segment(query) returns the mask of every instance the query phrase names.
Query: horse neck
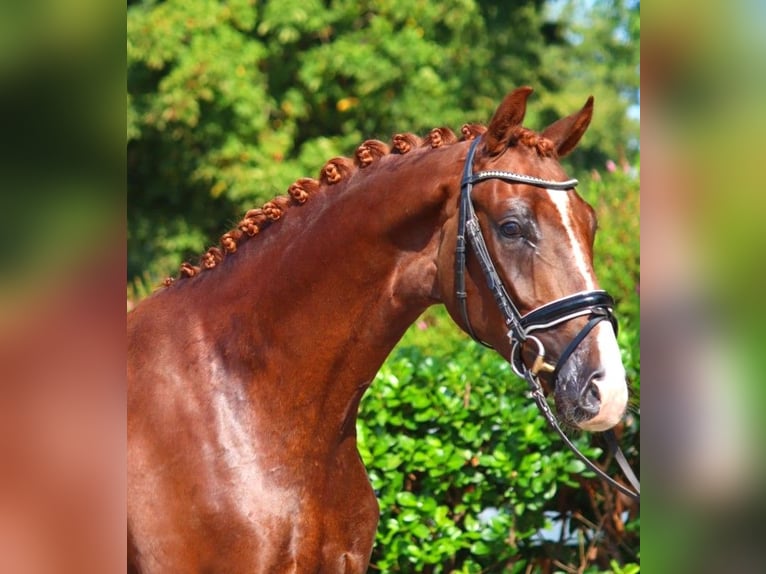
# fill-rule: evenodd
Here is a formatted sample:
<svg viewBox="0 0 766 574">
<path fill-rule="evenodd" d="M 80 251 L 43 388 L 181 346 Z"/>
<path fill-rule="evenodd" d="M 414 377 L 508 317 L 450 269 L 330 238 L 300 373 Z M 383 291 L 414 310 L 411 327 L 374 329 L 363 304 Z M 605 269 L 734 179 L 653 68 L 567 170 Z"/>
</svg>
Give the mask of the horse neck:
<svg viewBox="0 0 766 574">
<path fill-rule="evenodd" d="M 304 206 L 290 208 L 281 220 L 247 245 L 247 256 L 235 255 L 238 265 L 225 266 L 216 290 L 220 301 L 230 300 L 222 316 L 243 318 L 247 327 L 236 329 L 226 347 L 245 351 L 246 356 L 236 360 L 251 367 L 253 400 L 257 403 L 259 394 L 276 392 L 265 387 L 272 384 L 291 393 L 290 401 L 303 417 L 320 416 L 347 426 L 355 417 L 358 400 L 391 350 L 414 320 L 428 306 L 436 302 L 436 258 L 441 226 L 454 208 L 460 168 L 456 155 L 460 150 L 419 150 L 403 156 L 386 156 L 341 184 L 325 189 Z M 322 404 L 326 410 L 317 413 L 315 404 Z M 446 176 L 444 165 L 453 166 Z"/>
</svg>

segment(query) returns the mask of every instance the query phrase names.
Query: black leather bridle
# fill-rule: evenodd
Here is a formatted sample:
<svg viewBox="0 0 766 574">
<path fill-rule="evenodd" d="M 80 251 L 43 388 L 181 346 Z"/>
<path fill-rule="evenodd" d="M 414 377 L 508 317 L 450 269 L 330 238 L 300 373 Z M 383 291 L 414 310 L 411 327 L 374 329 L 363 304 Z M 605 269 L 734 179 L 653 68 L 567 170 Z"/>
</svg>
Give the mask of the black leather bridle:
<svg viewBox="0 0 766 574">
<path fill-rule="evenodd" d="M 480 265 L 488 286 L 505 321 L 512 350 L 510 360 L 514 372 L 528 382 L 532 397 L 543 414 L 574 454 L 601 478 L 625 494 L 636 499 L 640 498 L 640 485 L 617 443 L 612 430 L 604 433 L 619 465 L 635 492 L 611 478 L 581 453 L 561 429 L 546 400 L 538 376 L 541 371 L 550 372 L 554 385 L 562 367 L 582 341 L 598 323 L 607 319 L 617 332 L 617 323 L 613 314 L 614 300 L 605 291 L 597 290 L 580 292 L 548 303 L 524 315 L 521 314 L 506 290 L 488 251 L 473 205 L 471 195 L 474 184 L 491 179 L 498 179 L 511 183 L 519 183 L 551 190 L 566 192 L 577 186 L 577 180 L 553 181 L 507 171 L 483 171 L 473 174 L 473 161 L 481 136 L 471 142 L 462 177 L 459 209 L 455 264 L 455 284 L 457 304 L 466 329 L 473 339 L 485 346 L 491 347 L 476 335 L 469 319 L 465 284 L 466 266 L 466 245 L 470 246 Z M 532 333 L 565 323 L 577 317 L 588 317 L 587 323 L 565 348 L 555 365 L 546 361 L 544 344 Z M 527 367 L 521 355 L 521 348 L 524 342 L 534 343 L 537 348 L 537 355 L 531 367 Z"/>
</svg>

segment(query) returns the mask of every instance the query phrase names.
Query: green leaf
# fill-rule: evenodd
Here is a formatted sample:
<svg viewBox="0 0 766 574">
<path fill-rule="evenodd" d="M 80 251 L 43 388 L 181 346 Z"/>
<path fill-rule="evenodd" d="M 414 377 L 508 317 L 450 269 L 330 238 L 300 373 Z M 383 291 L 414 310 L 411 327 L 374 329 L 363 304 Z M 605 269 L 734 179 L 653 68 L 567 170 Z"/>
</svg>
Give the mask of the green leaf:
<svg viewBox="0 0 766 574">
<path fill-rule="evenodd" d="M 418 503 L 417 497 L 411 492 L 405 491 L 397 493 L 396 498 L 397 503 L 403 507 L 417 507 Z"/>
</svg>

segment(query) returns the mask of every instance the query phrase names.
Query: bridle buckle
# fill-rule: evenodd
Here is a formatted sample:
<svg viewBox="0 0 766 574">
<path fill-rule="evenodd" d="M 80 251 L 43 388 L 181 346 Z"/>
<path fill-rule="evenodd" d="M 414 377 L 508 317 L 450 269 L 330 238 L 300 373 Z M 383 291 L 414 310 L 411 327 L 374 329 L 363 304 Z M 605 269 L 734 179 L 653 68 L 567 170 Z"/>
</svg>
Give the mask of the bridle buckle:
<svg viewBox="0 0 766 574">
<path fill-rule="evenodd" d="M 533 376 L 537 376 L 541 372 L 551 373 L 555 371 L 555 366 L 545 361 L 543 356 L 538 355 L 535 359 L 531 368 L 530 367 L 530 372 Z"/>
<path fill-rule="evenodd" d="M 531 367 L 527 368 L 521 356 L 521 346 L 519 338 L 514 337 L 513 330 L 507 333 L 512 345 L 511 358 L 510 362 L 513 370 L 520 378 L 526 378 L 528 374 L 536 376 L 541 372 L 551 373 L 555 371 L 556 367 L 545 360 L 545 348 L 542 342 L 538 337 L 526 334 L 521 342 L 531 341 L 537 344 L 537 353 Z"/>
</svg>

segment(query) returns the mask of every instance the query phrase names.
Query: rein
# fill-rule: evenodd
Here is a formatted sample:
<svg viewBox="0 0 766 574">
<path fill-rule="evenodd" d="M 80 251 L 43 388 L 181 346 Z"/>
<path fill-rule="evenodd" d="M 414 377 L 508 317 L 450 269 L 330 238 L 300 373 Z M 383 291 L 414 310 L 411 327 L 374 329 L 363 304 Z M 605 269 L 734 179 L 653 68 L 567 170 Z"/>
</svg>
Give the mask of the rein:
<svg viewBox="0 0 766 574">
<path fill-rule="evenodd" d="M 475 152 L 481 137 L 479 136 L 471 143 L 462 175 L 455 262 L 455 286 L 457 303 L 464 323 L 471 337 L 485 347 L 492 347 L 477 336 L 469 319 L 465 284 L 466 262 L 466 246 L 470 245 L 480 265 L 488 286 L 504 319 L 512 347 L 510 361 L 514 373 L 528 381 L 531 396 L 546 419 L 573 453 L 590 469 L 614 488 L 636 500 L 641 499 L 639 482 L 618 445 L 613 430 L 604 432 L 610 451 L 634 490 L 630 489 L 613 479 L 581 453 L 561 429 L 546 400 L 539 379 L 539 372 L 551 372 L 554 384 L 562 367 L 582 341 L 598 323 L 608 319 L 617 333 L 617 323 L 613 313 L 614 300 L 603 290 L 585 291 L 552 301 L 522 316 L 505 289 L 488 251 L 472 202 L 471 193 L 474 184 L 491 179 L 498 179 L 511 183 L 520 183 L 551 190 L 567 191 L 577 186 L 578 180 L 553 181 L 507 171 L 492 170 L 473 173 L 473 163 Z M 588 316 L 589 320 L 563 351 L 556 365 L 546 362 L 544 344 L 532 332 L 553 327 L 580 316 Z M 525 365 L 521 356 L 521 348 L 524 342 L 533 342 L 537 348 L 537 355 L 530 369 Z"/>
</svg>

